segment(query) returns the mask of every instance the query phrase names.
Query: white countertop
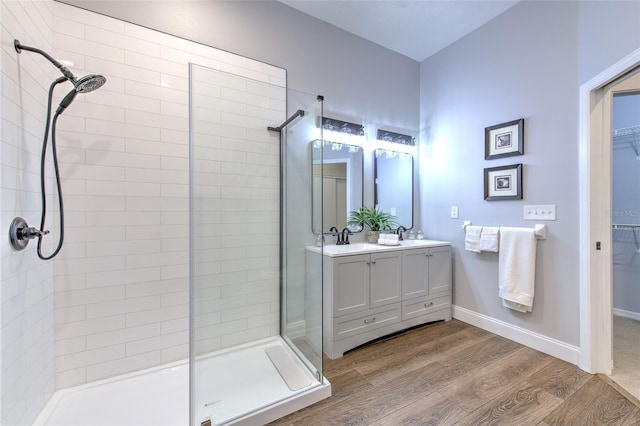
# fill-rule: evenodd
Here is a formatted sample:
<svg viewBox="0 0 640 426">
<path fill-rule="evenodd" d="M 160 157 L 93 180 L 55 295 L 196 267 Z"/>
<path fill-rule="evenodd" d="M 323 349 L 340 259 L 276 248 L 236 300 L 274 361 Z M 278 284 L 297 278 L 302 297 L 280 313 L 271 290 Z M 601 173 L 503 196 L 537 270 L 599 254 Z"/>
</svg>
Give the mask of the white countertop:
<svg viewBox="0 0 640 426">
<path fill-rule="evenodd" d="M 324 247 L 308 246 L 307 249 L 315 252 L 320 253 L 322 248 L 322 254 L 331 257 L 336 257 L 361 254 L 373 253 L 387 251 L 392 251 L 440 246 L 450 245 L 450 242 L 431 240 L 407 240 L 399 242 L 399 245 L 391 246 L 368 243 L 358 243 L 343 245 L 324 245 Z"/>
</svg>

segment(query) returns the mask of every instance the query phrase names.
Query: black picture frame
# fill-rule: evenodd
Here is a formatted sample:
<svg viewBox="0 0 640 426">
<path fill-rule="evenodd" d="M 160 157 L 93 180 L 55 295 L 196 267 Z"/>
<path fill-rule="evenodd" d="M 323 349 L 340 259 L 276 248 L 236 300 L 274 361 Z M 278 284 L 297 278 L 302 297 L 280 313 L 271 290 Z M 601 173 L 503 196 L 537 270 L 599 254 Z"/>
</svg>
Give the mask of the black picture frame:
<svg viewBox="0 0 640 426">
<path fill-rule="evenodd" d="M 488 201 L 505 200 L 523 200 L 523 190 L 522 173 L 523 165 L 520 163 L 503 166 L 484 169 L 484 199 Z"/>
<path fill-rule="evenodd" d="M 485 128 L 485 160 L 494 159 L 524 154 L 524 117 L 510 122 L 503 123 Z"/>
</svg>

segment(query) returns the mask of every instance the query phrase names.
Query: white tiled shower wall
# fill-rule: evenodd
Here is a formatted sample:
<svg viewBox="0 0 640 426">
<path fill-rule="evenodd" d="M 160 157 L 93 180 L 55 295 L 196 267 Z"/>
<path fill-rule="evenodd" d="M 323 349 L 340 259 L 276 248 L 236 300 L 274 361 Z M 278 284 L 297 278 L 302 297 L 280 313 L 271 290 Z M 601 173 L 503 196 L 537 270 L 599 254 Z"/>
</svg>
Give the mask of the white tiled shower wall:
<svg viewBox="0 0 640 426">
<path fill-rule="evenodd" d="M 1 0 L 0 7 L 1 47 L 0 51 L 1 87 L 0 192 L 0 252 L 2 260 L 0 271 L 0 311 L 1 315 L 0 342 L 1 351 L 0 366 L 0 425 L 30 424 L 54 390 L 54 369 L 53 300 L 54 296 L 53 263 L 40 261 L 32 250 L 36 246 L 32 243 L 29 251 L 15 252 L 8 245 L 8 231 L 11 220 L 16 216 L 24 217 L 33 225 L 38 225 L 40 208 L 39 185 L 39 155 L 44 124 L 46 98 L 49 83 L 55 78 L 57 70 L 36 54 L 27 54 L 18 56 L 13 46 L 13 40 L 17 38 L 26 45 L 36 45 L 51 52 L 53 2 L 37 1 L 13 1 Z"/>
<path fill-rule="evenodd" d="M 13 37 L 73 62 L 71 69 L 78 76 L 96 72 L 107 77 L 107 85 L 95 92 L 79 95 L 58 121 L 58 142 L 64 194 L 66 231 L 64 248 L 52 263 L 38 260 L 34 244 L 18 254 L 2 244 L 2 419 L 33 418 L 54 388 L 63 388 L 188 357 L 189 151 L 188 62 L 195 63 L 285 87 L 285 70 L 63 4 L 49 1 L 21 2 L 2 0 L 2 229 L 6 229 L 14 215 L 23 215 L 37 227 L 39 220 L 38 158 L 44 125 L 46 90 L 58 72 L 43 58 L 33 53 L 17 55 L 12 48 Z M 224 247 L 201 268 L 226 274 L 250 265 L 259 250 L 269 270 L 268 278 L 254 270 L 215 289 L 220 296 L 208 319 L 207 326 L 218 325 L 208 349 L 277 334 L 278 313 L 277 288 L 277 234 L 266 236 L 270 243 L 230 259 Z M 259 208 L 258 188 L 239 196 L 238 181 L 264 181 L 265 176 L 251 174 L 266 145 L 272 160 L 277 148 L 277 137 L 263 135 L 248 143 L 223 136 L 232 128 L 245 136 L 256 133 L 240 116 L 219 114 L 221 135 L 210 135 L 222 158 L 217 163 L 220 206 L 228 202 Z M 232 240 L 231 234 L 274 229 L 274 215 L 268 215 L 267 224 L 238 222 L 235 212 L 226 212 L 214 226 L 222 244 Z M 71 88 L 64 83 L 57 93 L 57 101 Z M 284 118 L 284 100 L 278 99 L 279 114 Z M 57 216 L 50 214 L 48 222 L 54 230 Z M 265 282 L 273 283 L 273 289 L 265 289 Z M 264 118 L 264 124 L 279 125 Z"/>
</svg>

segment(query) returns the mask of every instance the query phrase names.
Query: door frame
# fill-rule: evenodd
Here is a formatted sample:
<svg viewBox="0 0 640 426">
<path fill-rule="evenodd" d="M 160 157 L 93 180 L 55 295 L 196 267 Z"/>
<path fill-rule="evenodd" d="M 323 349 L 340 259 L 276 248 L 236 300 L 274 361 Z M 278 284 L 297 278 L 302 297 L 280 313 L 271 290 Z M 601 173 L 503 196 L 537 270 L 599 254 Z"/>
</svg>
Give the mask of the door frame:
<svg viewBox="0 0 640 426">
<path fill-rule="evenodd" d="M 603 250 L 596 250 L 596 242 L 611 241 L 610 217 L 606 217 L 600 209 L 604 202 L 611 199 L 611 164 L 602 160 L 602 149 L 610 146 L 610 140 L 605 140 L 603 133 L 603 117 L 606 112 L 602 98 L 598 91 L 613 81 L 640 65 L 640 49 L 637 49 L 587 82 L 580 86 L 579 97 L 579 254 L 580 312 L 580 350 L 578 367 L 590 373 L 612 374 L 612 310 L 611 247 L 603 246 Z M 605 232 L 609 233 L 607 238 Z"/>
</svg>

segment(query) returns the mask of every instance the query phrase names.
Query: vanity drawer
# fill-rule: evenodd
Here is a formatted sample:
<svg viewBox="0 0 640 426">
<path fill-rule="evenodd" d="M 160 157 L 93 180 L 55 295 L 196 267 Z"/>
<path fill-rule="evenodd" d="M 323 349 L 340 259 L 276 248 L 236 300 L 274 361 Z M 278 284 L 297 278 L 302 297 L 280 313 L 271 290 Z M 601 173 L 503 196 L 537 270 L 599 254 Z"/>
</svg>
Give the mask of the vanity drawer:
<svg viewBox="0 0 640 426">
<path fill-rule="evenodd" d="M 450 293 L 436 297 L 430 296 L 407 300 L 402 302 L 402 321 L 410 319 L 436 311 L 443 308 L 451 306 L 451 298 Z"/>
<path fill-rule="evenodd" d="M 334 331 L 333 339 L 337 340 L 345 338 L 392 324 L 400 322 L 401 316 L 401 303 L 396 303 L 369 310 L 365 313 L 359 313 L 347 315 L 334 319 L 333 327 Z"/>
</svg>

